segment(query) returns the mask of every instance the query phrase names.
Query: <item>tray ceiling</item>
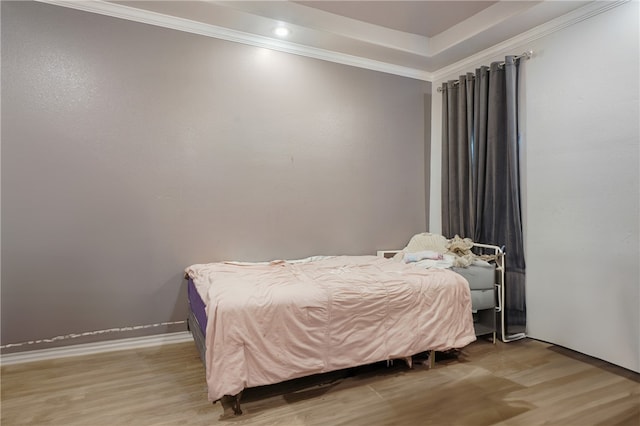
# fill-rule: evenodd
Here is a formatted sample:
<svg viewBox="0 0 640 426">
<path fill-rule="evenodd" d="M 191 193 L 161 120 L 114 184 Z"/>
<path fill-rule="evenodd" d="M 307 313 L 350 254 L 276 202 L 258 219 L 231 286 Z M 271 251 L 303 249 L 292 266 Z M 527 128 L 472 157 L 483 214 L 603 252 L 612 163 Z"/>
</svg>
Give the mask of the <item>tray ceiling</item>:
<svg viewBox="0 0 640 426">
<path fill-rule="evenodd" d="M 571 20 L 579 20 L 621 2 L 613 1 L 399 1 L 86 1 L 44 0 L 45 2 L 206 35 L 347 64 L 431 81 L 461 61 L 497 46 L 508 48 L 510 40 L 519 37 L 518 42 L 528 41 L 520 36 L 525 33 L 548 31 L 551 26 L 561 27 Z M 274 35 L 274 29 L 282 24 L 291 31 L 286 38 Z"/>
</svg>

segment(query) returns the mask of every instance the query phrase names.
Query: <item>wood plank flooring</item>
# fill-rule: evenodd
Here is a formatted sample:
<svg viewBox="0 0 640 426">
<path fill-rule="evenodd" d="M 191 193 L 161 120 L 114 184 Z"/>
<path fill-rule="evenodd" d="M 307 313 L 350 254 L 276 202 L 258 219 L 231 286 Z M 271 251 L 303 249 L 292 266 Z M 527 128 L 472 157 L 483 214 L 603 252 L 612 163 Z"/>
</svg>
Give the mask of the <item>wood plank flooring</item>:
<svg viewBox="0 0 640 426">
<path fill-rule="evenodd" d="M 400 360 L 388 368 L 383 364 L 350 370 L 347 378 L 343 372 L 245 391 L 242 402 L 243 416 L 220 420 L 221 405 L 207 402 L 204 368 L 193 343 L 176 344 L 159 347 L 6 366 L 1 368 L 1 425 L 7 425 L 228 425 L 362 425 L 366 426 L 389 425 L 409 426 L 418 425 L 640 425 L 640 375 L 576 353 L 541 342 L 527 339 L 508 344 L 479 341 L 468 346 L 458 358 L 442 359 L 432 371 L 418 364 L 411 370 Z"/>
</svg>

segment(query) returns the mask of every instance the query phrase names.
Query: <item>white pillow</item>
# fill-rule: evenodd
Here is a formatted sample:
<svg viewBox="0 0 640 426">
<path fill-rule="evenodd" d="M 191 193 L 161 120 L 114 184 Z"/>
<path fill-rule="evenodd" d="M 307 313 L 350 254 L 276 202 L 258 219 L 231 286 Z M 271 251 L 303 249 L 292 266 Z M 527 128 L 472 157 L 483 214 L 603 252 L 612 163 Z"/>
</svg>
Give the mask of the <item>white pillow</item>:
<svg viewBox="0 0 640 426">
<path fill-rule="evenodd" d="M 421 251 L 409 253 L 404 253 L 403 259 L 405 263 L 416 262 L 424 259 L 439 260 L 443 260 L 443 254 L 430 250 Z"/>
</svg>

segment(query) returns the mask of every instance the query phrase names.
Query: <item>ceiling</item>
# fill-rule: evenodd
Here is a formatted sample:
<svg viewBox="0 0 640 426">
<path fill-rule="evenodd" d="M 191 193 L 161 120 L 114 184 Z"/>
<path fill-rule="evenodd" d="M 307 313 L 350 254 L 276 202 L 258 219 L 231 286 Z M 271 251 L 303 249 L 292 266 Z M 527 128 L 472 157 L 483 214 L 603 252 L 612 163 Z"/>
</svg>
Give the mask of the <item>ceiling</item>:
<svg viewBox="0 0 640 426">
<path fill-rule="evenodd" d="M 432 37 L 465 20 L 494 4 L 499 1 L 481 1 L 476 1 L 341 1 L 295 1 L 295 3 L 387 28 L 428 37 Z"/>
<path fill-rule="evenodd" d="M 503 45 L 515 37 L 572 13 L 575 14 L 593 4 L 605 2 L 566 0 L 529 1 L 525 0 L 495 1 L 336 1 L 113 1 L 76 2 L 61 0 L 43 0 L 49 3 L 76 8 L 265 47 L 431 81 L 437 73 L 473 55 L 498 45 Z M 286 39 L 275 36 L 273 30 L 282 23 L 291 30 Z"/>
</svg>

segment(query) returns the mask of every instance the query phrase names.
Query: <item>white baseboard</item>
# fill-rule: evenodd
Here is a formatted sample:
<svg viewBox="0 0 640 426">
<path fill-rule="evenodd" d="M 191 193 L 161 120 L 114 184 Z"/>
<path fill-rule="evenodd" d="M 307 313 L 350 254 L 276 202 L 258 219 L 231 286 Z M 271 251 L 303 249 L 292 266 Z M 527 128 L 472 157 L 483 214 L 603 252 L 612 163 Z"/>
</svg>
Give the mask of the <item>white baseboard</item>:
<svg viewBox="0 0 640 426">
<path fill-rule="evenodd" d="M 62 347 L 30 351 L 5 354 L 0 355 L 0 365 L 4 366 L 9 365 L 30 362 L 85 355 L 140 348 L 159 346 L 170 344 L 181 343 L 193 340 L 191 334 L 187 331 L 154 335 L 99 342 L 66 346 Z"/>
</svg>

